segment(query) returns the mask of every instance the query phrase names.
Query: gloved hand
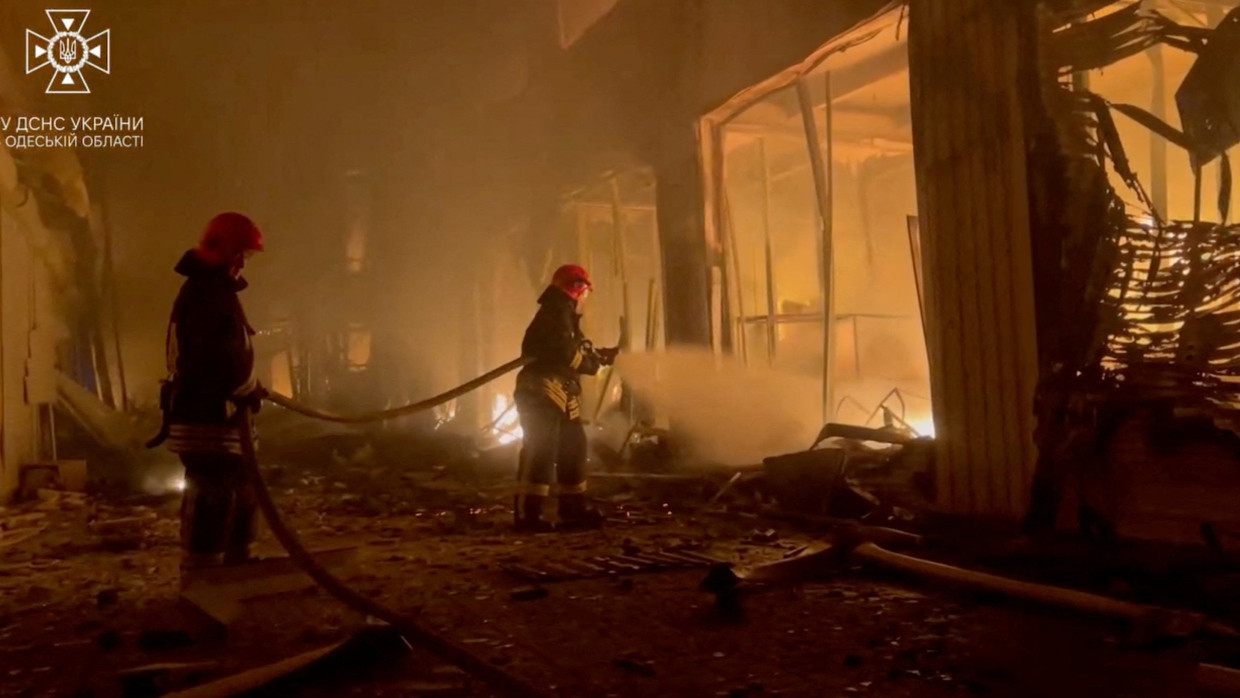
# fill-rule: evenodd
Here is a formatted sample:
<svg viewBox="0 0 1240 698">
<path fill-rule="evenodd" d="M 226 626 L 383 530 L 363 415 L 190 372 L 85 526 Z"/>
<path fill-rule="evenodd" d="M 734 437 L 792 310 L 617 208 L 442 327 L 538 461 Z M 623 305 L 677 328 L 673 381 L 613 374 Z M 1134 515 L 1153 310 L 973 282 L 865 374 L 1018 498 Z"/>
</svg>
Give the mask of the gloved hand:
<svg viewBox="0 0 1240 698">
<path fill-rule="evenodd" d="M 597 354 L 599 355 L 601 364 L 605 366 L 610 366 L 614 363 L 621 348 L 617 347 L 602 348 L 597 350 Z"/>
</svg>

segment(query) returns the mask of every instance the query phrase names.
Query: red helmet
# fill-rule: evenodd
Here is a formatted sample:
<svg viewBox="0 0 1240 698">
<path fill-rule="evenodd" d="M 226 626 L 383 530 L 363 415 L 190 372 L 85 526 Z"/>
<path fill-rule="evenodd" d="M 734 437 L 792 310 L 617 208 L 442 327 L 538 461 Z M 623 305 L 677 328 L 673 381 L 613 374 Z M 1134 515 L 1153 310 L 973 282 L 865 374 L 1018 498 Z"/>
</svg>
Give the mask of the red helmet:
<svg viewBox="0 0 1240 698">
<path fill-rule="evenodd" d="M 249 251 L 263 251 L 263 245 L 261 232 L 251 219 L 241 213 L 227 212 L 215 216 L 207 225 L 201 237 L 196 250 L 198 255 L 204 262 L 214 265 L 223 265 L 231 263 L 237 256 Z"/>
<path fill-rule="evenodd" d="M 585 269 L 577 265 L 568 264 L 560 267 L 554 272 L 552 279 L 552 285 L 558 287 L 575 300 L 579 300 L 587 290 L 592 289 L 592 285 Z"/>
</svg>

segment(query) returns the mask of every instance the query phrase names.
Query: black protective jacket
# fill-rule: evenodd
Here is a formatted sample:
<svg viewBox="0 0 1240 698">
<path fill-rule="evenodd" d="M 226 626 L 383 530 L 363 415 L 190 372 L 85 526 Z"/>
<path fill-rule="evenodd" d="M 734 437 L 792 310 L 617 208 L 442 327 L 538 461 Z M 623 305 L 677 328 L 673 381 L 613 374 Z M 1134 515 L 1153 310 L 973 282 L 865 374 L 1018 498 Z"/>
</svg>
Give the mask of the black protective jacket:
<svg viewBox="0 0 1240 698">
<path fill-rule="evenodd" d="M 166 342 L 168 366 L 172 381 L 165 397 L 166 420 L 171 423 L 220 425 L 228 423 L 235 411 L 235 402 L 253 392 L 257 386 L 251 337 L 255 333 L 248 323 L 237 294 L 247 286 L 244 279 L 231 277 L 226 270 L 205 265 L 191 250 L 185 254 L 175 268 L 176 272 L 186 277 L 174 304 L 169 323 Z"/>
<path fill-rule="evenodd" d="M 563 290 L 550 285 L 538 299 L 539 309 L 526 331 L 522 344 L 522 356 L 534 360 L 519 373 L 517 380 L 517 397 L 527 399 L 536 395 L 548 396 L 559 407 L 564 409 L 563 398 L 576 399 L 581 389 L 578 374 L 596 375 L 602 365 L 601 357 L 581 332 L 579 315 L 574 302 Z"/>
</svg>

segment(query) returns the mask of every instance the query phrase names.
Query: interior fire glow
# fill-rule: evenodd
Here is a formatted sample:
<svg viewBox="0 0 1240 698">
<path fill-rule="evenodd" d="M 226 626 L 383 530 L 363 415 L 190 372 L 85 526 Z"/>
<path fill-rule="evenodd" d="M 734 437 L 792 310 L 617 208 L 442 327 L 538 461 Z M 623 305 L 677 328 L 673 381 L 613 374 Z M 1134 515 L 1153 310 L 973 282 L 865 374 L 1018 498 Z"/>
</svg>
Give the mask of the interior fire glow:
<svg viewBox="0 0 1240 698">
<path fill-rule="evenodd" d="M 514 442 L 522 438 L 523 434 L 515 407 L 508 396 L 500 394 L 495 396 L 492 411 L 492 432 L 496 437 L 499 444 L 504 445 Z"/>
</svg>

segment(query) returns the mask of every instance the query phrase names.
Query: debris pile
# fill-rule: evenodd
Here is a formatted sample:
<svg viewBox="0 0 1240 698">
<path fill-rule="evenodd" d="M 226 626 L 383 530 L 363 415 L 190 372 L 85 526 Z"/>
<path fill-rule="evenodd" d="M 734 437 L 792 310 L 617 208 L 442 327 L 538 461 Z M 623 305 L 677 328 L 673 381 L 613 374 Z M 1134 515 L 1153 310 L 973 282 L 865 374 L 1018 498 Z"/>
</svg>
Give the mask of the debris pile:
<svg viewBox="0 0 1240 698">
<path fill-rule="evenodd" d="M 910 519 L 912 510 L 921 509 L 932 500 L 932 439 L 916 437 L 904 429 L 889 427 L 875 429 L 838 424 L 826 424 L 808 451 L 766 458 L 763 465 L 764 477 L 759 487 L 783 507 L 802 513 L 872 521 L 889 521 L 897 518 Z"/>
</svg>

